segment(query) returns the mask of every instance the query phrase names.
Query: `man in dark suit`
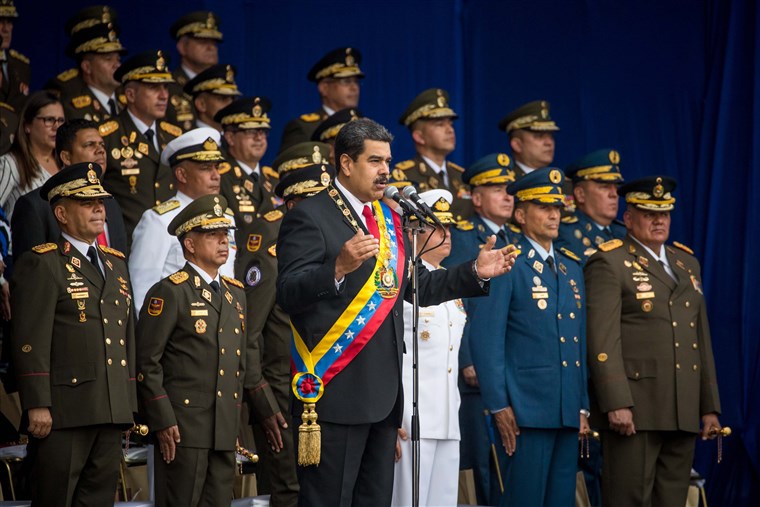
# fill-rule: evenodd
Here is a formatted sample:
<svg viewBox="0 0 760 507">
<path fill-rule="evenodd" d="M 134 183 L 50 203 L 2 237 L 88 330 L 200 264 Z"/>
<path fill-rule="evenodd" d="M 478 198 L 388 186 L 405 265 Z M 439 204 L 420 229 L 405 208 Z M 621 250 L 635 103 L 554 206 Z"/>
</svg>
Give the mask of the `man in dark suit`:
<svg viewBox="0 0 760 507">
<path fill-rule="evenodd" d="M 40 196 L 40 189 L 36 189 L 18 198 L 17 204 L 19 212 L 14 214 L 11 221 L 13 255 L 16 260 L 25 252 L 42 243 L 56 241 L 61 232 L 49 205 Z M 103 140 L 98 132 L 97 124 L 92 121 L 78 119 L 67 122 L 60 126 L 56 133 L 56 152 L 64 167 L 85 162 L 95 162 L 101 167 L 106 167 L 107 156 Z M 127 252 L 127 236 L 120 206 L 114 199 L 106 199 L 104 203 L 106 214 L 105 232 L 98 239 L 99 243 L 123 252 Z"/>
<path fill-rule="evenodd" d="M 99 184 L 100 167 L 94 163 L 81 163 L 62 169 L 43 185 L 41 194 L 49 200 L 62 234 L 55 241 L 39 245 L 23 255 L 15 266 L 11 291 L 13 314 L 12 352 L 18 379 L 19 394 L 30 434 L 29 455 L 32 463 L 33 501 L 36 506 L 113 505 L 121 454 L 121 433 L 132 426 L 137 407 L 134 362 L 135 354 L 131 291 L 127 267 L 122 252 L 96 244 L 105 223 L 103 199 L 111 197 Z"/>
<path fill-rule="evenodd" d="M 714 438 L 721 427 L 718 419 L 720 404 L 705 301 L 702 288 L 700 265 L 689 248 L 677 242 L 667 246 L 676 181 L 666 176 L 653 176 L 630 182 L 619 188 L 627 203 L 624 219 L 628 233 L 626 237 L 602 243 L 585 266 L 588 306 L 588 354 L 591 378 L 591 393 L 595 403 L 595 425 L 602 429 L 603 460 L 602 505 L 671 506 L 685 504 L 697 434 L 704 439 Z"/>
<path fill-rule="evenodd" d="M 277 246 L 279 267 L 277 300 L 291 318 L 294 335 L 294 377 L 292 385 L 298 399 L 294 406 L 294 416 L 303 412 L 298 451 L 301 505 L 387 505 L 391 503 L 396 433 L 401 421 L 401 359 L 403 351 L 403 301 L 412 297 L 408 281 L 410 244 L 405 240 L 400 217 L 380 200 L 388 183 L 392 136 L 383 126 L 365 118 L 350 122 L 339 131 L 334 151 L 339 167 L 336 183 L 290 210 L 283 221 Z M 432 273 L 419 266 L 419 305 L 427 306 L 451 299 L 487 294 L 489 278 L 506 273 L 514 262 L 512 249 L 493 250 L 493 236 L 475 261 Z M 315 436 L 318 416 L 323 446 Z"/>
</svg>

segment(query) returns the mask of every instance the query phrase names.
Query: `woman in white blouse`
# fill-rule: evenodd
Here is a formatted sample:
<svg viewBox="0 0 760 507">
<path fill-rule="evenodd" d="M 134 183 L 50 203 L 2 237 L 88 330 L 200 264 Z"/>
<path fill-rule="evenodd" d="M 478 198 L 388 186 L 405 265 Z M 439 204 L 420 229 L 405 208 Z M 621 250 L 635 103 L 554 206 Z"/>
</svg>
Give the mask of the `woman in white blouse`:
<svg viewBox="0 0 760 507">
<path fill-rule="evenodd" d="M 48 178 L 59 170 L 60 166 L 55 155 L 55 140 L 58 127 L 65 121 L 63 108 L 57 96 L 45 91 L 40 91 L 31 95 L 21 113 L 21 117 L 15 139 L 8 153 L 0 157 L 0 204 L 10 220 L 17 199 L 22 195 L 41 186 Z"/>
</svg>

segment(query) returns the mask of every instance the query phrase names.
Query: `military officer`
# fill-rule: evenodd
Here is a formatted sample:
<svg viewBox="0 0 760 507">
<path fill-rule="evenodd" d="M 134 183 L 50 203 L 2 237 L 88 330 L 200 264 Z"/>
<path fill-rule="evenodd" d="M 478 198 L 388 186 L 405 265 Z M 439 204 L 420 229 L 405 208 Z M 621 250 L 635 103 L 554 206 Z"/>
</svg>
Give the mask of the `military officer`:
<svg viewBox="0 0 760 507">
<path fill-rule="evenodd" d="M 620 156 L 616 150 L 607 148 L 594 151 L 569 165 L 566 170 L 567 176 L 572 179 L 576 212 L 562 219 L 557 244 L 566 247 L 580 257 L 584 263 L 595 252 L 600 244 L 615 238 L 623 238 L 626 233 L 625 226 L 617 220 L 619 201 L 617 187 L 624 182 L 619 168 Z"/>
<path fill-rule="evenodd" d="M 332 50 L 324 55 L 310 70 L 307 76 L 308 80 L 317 84 L 317 88 L 322 106 L 315 111 L 303 115 L 288 122 L 285 127 L 282 138 L 280 148 L 281 152 L 295 144 L 310 140 L 312 134 L 321 121 L 332 115 L 337 111 L 347 108 L 357 108 L 360 96 L 360 79 L 364 79 L 364 74 L 359 67 L 361 60 L 361 52 L 355 48 L 343 47 Z"/>
<path fill-rule="evenodd" d="M 523 105 L 509 113 L 500 120 L 498 128 L 507 133 L 515 164 L 515 168 L 518 178 L 537 169 L 550 166 L 553 162 L 555 151 L 555 144 L 554 133 L 560 129 L 550 115 L 550 104 L 543 100 L 536 100 Z"/>
<path fill-rule="evenodd" d="M 501 248 L 519 241 L 519 229 L 510 223 L 514 207 L 514 197 L 507 192 L 507 185 L 515 180 L 515 171 L 510 157 L 502 153 L 494 153 L 481 158 L 466 169 L 463 175 L 463 182 L 471 187 L 474 215 L 468 220 L 460 221 L 451 233 L 451 253 L 443 262 L 443 266 L 454 266 L 476 255 L 492 234 L 497 236 L 495 248 Z M 462 399 L 459 414 L 462 436 L 460 443 L 461 459 L 460 469 L 473 469 L 477 501 L 483 505 L 497 505 L 501 499 L 500 475 L 504 468 L 503 459 L 498 463 L 494 461 L 483 415 L 485 410 L 478 382 L 478 376 L 473 363 L 469 341 L 469 333 L 465 331 L 459 351 L 459 387 Z M 469 300 L 465 300 L 466 307 Z"/>
<path fill-rule="evenodd" d="M 99 131 L 105 142 L 109 154 L 108 167 L 104 177 L 104 185 L 116 198 L 123 210 L 129 240 L 137 223 L 144 211 L 170 198 L 175 191 L 170 168 L 160 162 L 160 154 L 168 142 L 182 134 L 181 129 L 163 120 L 168 102 L 167 84 L 173 82 L 162 50 L 145 52 L 131 57 L 118 68 L 113 76 L 123 84 L 128 107 L 115 118 L 101 125 Z"/>
<path fill-rule="evenodd" d="M 137 367 L 138 391 L 147 421 L 157 440 L 155 450 L 156 506 L 221 506 L 230 502 L 235 471 L 235 453 L 243 388 L 247 380 L 246 371 L 248 354 L 259 354 L 246 323 L 246 303 L 241 282 L 219 274 L 219 269 L 228 259 L 228 230 L 235 225 L 223 214 L 227 206 L 226 200 L 217 193 L 198 198 L 177 214 L 168 227 L 168 232 L 180 240 L 186 261 L 182 269 L 156 283 L 150 290 L 137 325 Z"/>
<path fill-rule="evenodd" d="M 166 230 L 170 222 L 187 206 L 194 200 L 206 195 L 220 193 L 220 177 L 217 165 L 224 160 L 220 150 L 220 136 L 217 130 L 209 128 L 199 128 L 188 132 L 170 142 L 161 154 L 161 163 L 172 168 L 177 191 L 172 198 L 146 211 L 141 218 L 134 231 L 129 264 L 134 290 L 136 311 L 140 311 L 148 291 L 157 282 L 180 269 L 184 264 L 184 258 L 181 246 Z M 226 261 L 219 269 L 223 275 L 233 277 L 236 251 L 234 234 L 230 229 L 229 252 Z M 233 224 L 232 211 L 225 208 L 226 215 Z"/>
<path fill-rule="evenodd" d="M 345 108 L 337 112 L 323 120 L 312 134 L 311 141 L 325 143 L 330 146 L 330 150 L 329 163 L 334 166 L 335 165 L 334 154 L 334 149 L 335 139 L 343 126 L 350 121 L 364 117 L 361 111 L 355 108 Z"/>
<path fill-rule="evenodd" d="M 651 176 L 627 183 L 619 189 L 628 206 L 623 216 L 628 235 L 602 244 L 585 266 L 588 306 L 588 350 L 592 395 L 595 401 L 595 424 L 604 429 L 602 436 L 603 453 L 602 496 L 604 505 L 670 506 L 683 504 L 686 500 L 696 435 L 712 439 L 721 428 L 718 418 L 720 407 L 705 299 L 703 294 L 700 265 L 689 248 L 677 242 L 667 246 L 676 181 L 666 176 Z"/>
<path fill-rule="evenodd" d="M 419 505 L 452 506 L 457 504 L 460 441 L 459 414 L 460 398 L 457 386 L 458 355 L 466 320 L 465 310 L 461 298 L 419 309 L 418 346 L 417 364 L 419 381 L 419 432 L 420 444 Z M 404 342 L 407 353 L 403 357 L 402 381 L 404 394 L 403 418 L 397 445 L 398 453 L 394 476 L 392 505 L 412 505 L 413 493 L 412 441 L 413 377 L 414 370 L 411 351 L 413 346 L 413 310 L 410 302 L 404 302 Z M 418 238 L 418 253 L 425 268 L 431 271 L 442 268 L 441 262 L 451 250 L 449 227 L 457 223 L 451 210 L 453 198 L 449 190 L 437 189 L 420 193 L 420 197 L 432 210 L 443 225 L 425 229 Z M 439 247 L 424 250 L 425 245 Z"/>
<path fill-rule="evenodd" d="M 167 112 L 166 120 L 186 130 L 191 129 L 195 118 L 192 106 L 192 97 L 183 92 L 184 86 L 199 73 L 218 63 L 218 45 L 223 39 L 223 35 L 219 28 L 219 19 L 215 13 L 208 11 L 196 11 L 187 14 L 178 19 L 170 28 L 170 35 L 176 42 L 176 48 L 181 58 L 180 65 L 171 73 L 176 83 L 170 86 L 170 102 Z"/>
<path fill-rule="evenodd" d="M 574 505 L 579 431 L 583 435 L 589 430 L 585 340 L 586 328 L 583 273 L 578 258 L 568 250 L 554 248 L 564 197 L 561 188 L 563 174 L 559 169 L 543 168 L 522 177 L 509 185 L 508 190 L 516 199 L 515 217 L 523 231 L 517 247 L 521 252 L 511 273 L 491 284 L 491 296 L 480 301 L 472 300 L 467 304 L 471 335 L 480 339 L 469 341 L 484 402 L 491 412 L 507 454 L 504 503 L 509 506 Z"/>
<path fill-rule="evenodd" d="M 27 99 L 31 78 L 30 62 L 27 57 L 15 50 L 10 48 L 15 20 L 19 16 L 13 0 L 0 0 L 0 37 L 3 41 L 0 45 L 0 93 L 0 101 L 10 105 L 15 111 L 20 112 Z"/>
<path fill-rule="evenodd" d="M 219 64 L 208 68 L 186 83 L 183 90 L 186 95 L 191 96 L 196 118 L 195 123 L 196 127 L 207 127 L 222 131 L 221 124 L 214 120 L 215 115 L 241 95 L 235 82 L 235 68 L 230 65 Z"/>
<path fill-rule="evenodd" d="M 458 117 L 449 104 L 449 95 L 445 90 L 434 88 L 423 91 L 416 97 L 401 116 L 399 122 L 409 129 L 417 153 L 415 158 L 397 163 L 391 173 L 392 182 L 410 182 L 423 191 L 430 189 L 443 188 L 450 190 L 454 196 L 454 205 L 453 212 L 457 221 L 468 218 L 472 213 L 471 195 L 469 189 L 462 181 L 462 175 L 464 168 L 445 159 L 456 148 L 456 136 L 453 123 Z"/>
<path fill-rule="evenodd" d="M 135 354 L 131 289 L 124 255 L 117 250 L 97 245 L 96 238 L 103 231 L 105 220 L 103 200 L 111 197 L 99 183 L 100 165 L 93 163 L 82 163 L 66 167 L 49 179 L 42 188 L 41 197 L 49 201 L 61 231 L 57 242 L 39 245 L 23 255 L 15 266 L 11 292 L 13 319 L 12 345 L 21 402 L 31 437 L 28 452 L 32 461 L 33 501 L 36 506 L 113 505 L 121 454 L 121 432 L 132 427 L 136 406 L 134 358 Z"/>
<path fill-rule="evenodd" d="M 4 102 L 0 102 L 0 155 L 7 153 L 11 146 L 15 137 L 16 131 L 18 127 L 18 114 L 12 106 Z"/>
<path fill-rule="evenodd" d="M 316 163 L 292 169 L 283 174 L 275 190 L 275 194 L 284 200 L 285 207 L 290 210 L 303 200 L 314 196 L 329 186 L 330 182 L 335 179 L 335 167 L 326 162 L 322 156 L 325 147 L 320 147 L 320 154 L 321 163 Z M 313 157 L 313 148 L 310 148 L 305 154 Z M 296 146 L 307 146 L 311 143 L 300 143 Z M 290 150 L 282 155 L 286 157 Z"/>
</svg>

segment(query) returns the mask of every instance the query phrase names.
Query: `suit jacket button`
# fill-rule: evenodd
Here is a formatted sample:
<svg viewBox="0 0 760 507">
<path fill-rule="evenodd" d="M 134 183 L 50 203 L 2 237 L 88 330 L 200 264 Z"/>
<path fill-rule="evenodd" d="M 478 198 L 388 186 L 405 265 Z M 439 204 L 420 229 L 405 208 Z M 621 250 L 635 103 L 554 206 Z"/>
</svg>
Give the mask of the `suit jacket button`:
<svg viewBox="0 0 760 507">
<path fill-rule="evenodd" d="M 220 399 L 222 397 L 222 393 L 223 392 L 219 391 L 218 390 L 217 395 Z"/>
<path fill-rule="evenodd" d="M 189 405 L 190 401 L 189 399 L 185 399 L 184 402 L 185 405 Z"/>
<path fill-rule="evenodd" d="M 220 369 L 219 371 L 219 375 L 222 376 L 224 376 L 224 372 L 225 373 L 223 369 Z"/>
<path fill-rule="evenodd" d="M 110 338 L 106 338 L 105 341 L 106 344 L 109 345 L 111 344 L 111 340 Z"/>
<path fill-rule="evenodd" d="M 77 384 L 78 380 L 77 378 L 72 378 L 71 381 L 72 384 Z"/>
<path fill-rule="evenodd" d="M 693 371 L 697 371 L 698 370 L 698 366 L 696 365 L 697 364 L 693 365 Z"/>
<path fill-rule="evenodd" d="M 677 370 L 680 370 L 680 364 L 678 363 L 677 362 L 675 366 Z"/>
<path fill-rule="evenodd" d="M 239 356 L 241 356 L 241 353 L 240 349 L 237 349 L 236 351 L 236 355 Z"/>
<path fill-rule="evenodd" d="M 237 392 L 233 394 L 234 399 L 238 399 L 238 394 Z"/>
<path fill-rule="evenodd" d="M 111 358 L 108 358 L 107 360 L 107 364 L 110 365 L 112 365 L 113 362 Z"/>
<path fill-rule="evenodd" d="M 565 343 L 566 341 L 565 337 L 563 335 L 561 338 L 560 336 L 560 341 L 561 343 Z"/>
<path fill-rule="evenodd" d="M 692 346 L 692 348 L 696 350 L 698 348 L 698 344 L 697 343 L 693 343 Z"/>
<path fill-rule="evenodd" d="M 562 366 L 565 367 L 567 367 L 568 364 L 566 360 L 565 362 L 563 359 L 562 364 Z"/>
<path fill-rule="evenodd" d="M 395 310 L 394 308 L 394 316 L 398 317 L 397 316 L 399 315 L 398 310 Z"/>
<path fill-rule="evenodd" d="M 580 361 L 578 360 L 577 359 L 575 363 L 576 367 L 580 367 Z"/>
<path fill-rule="evenodd" d="M 121 365 L 121 366 L 125 367 L 127 364 L 126 360 L 122 359 L 120 363 Z"/>
</svg>

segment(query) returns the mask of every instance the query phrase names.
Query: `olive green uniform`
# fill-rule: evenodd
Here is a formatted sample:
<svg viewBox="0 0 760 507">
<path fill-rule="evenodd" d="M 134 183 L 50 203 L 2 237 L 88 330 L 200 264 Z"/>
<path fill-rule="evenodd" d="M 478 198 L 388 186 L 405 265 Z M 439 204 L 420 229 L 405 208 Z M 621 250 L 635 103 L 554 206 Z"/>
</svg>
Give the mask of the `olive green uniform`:
<svg viewBox="0 0 760 507">
<path fill-rule="evenodd" d="M 31 71 L 29 59 L 24 55 L 13 49 L 6 50 L 7 66 L 7 78 L 3 77 L 0 87 L 0 101 L 4 102 L 12 106 L 16 111 L 20 112 L 25 104 L 29 94 L 31 79 Z"/>
<path fill-rule="evenodd" d="M 106 121 L 112 117 L 108 107 L 101 104 L 82 78 L 80 72 L 75 67 L 61 73 L 46 84 L 46 88 L 58 94 L 64 109 L 64 115 L 67 120 L 78 119 L 84 119 L 99 122 Z M 126 98 L 121 94 L 116 92 L 116 105 L 117 113 L 126 106 Z"/>
<path fill-rule="evenodd" d="M 166 113 L 165 120 L 170 123 L 178 126 L 185 131 L 191 130 L 194 126 L 195 116 L 192 104 L 192 98 L 183 92 L 183 87 L 190 79 L 180 65 L 172 73 L 175 83 L 168 84 L 169 90 L 169 102 Z"/>
<path fill-rule="evenodd" d="M 322 121 L 326 119 L 329 115 L 322 107 L 311 113 L 304 114 L 296 118 L 291 120 L 285 125 L 279 150 L 280 153 L 292 146 L 302 142 L 310 141 L 313 134 Z"/>
<path fill-rule="evenodd" d="M 0 101 L 0 155 L 7 153 L 10 148 L 15 137 L 18 124 L 18 115 L 14 108 L 8 104 Z"/>
</svg>

